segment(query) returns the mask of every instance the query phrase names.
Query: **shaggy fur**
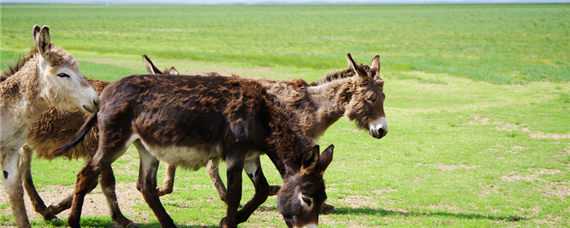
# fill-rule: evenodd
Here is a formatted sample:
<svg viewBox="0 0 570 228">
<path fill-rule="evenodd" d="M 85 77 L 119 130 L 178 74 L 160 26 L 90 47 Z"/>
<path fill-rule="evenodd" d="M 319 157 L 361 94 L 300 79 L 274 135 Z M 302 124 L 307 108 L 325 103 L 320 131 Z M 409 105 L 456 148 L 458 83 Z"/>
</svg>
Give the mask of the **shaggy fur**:
<svg viewBox="0 0 570 228">
<path fill-rule="evenodd" d="M 95 187 L 98 173 L 108 168 L 112 162 L 122 154 L 128 144 L 134 141 L 141 154 L 142 176 L 142 192 L 145 199 L 156 215 L 162 226 L 170 227 L 175 225 L 162 206 L 156 194 L 156 157 L 170 164 L 178 164 L 193 169 L 204 166 L 209 159 L 224 159 L 228 165 L 228 212 L 220 224 L 232 227 L 247 220 L 250 214 L 268 197 L 268 186 L 264 176 L 260 170 L 248 173 L 256 188 L 256 195 L 238 211 L 239 202 L 241 197 L 241 173 L 250 151 L 266 151 L 288 184 L 290 178 L 302 176 L 302 181 L 294 182 L 297 188 L 293 187 L 285 189 L 302 189 L 307 196 L 325 195 L 322 177 L 324 169 L 314 168 L 319 160 L 318 151 L 312 149 L 312 140 L 304 136 L 296 126 L 296 119 L 281 104 L 275 96 L 267 94 L 260 84 L 255 81 L 234 77 L 208 76 L 162 76 L 142 75 L 124 78 L 106 88 L 101 95 L 102 102 L 97 121 L 100 138 L 98 152 L 78 176 L 72 210 L 68 223 L 73 227 L 78 226 L 82 203 L 85 194 Z M 315 200 L 315 206 L 308 209 L 283 207 L 282 214 L 287 215 L 286 223 L 299 224 L 291 215 L 311 214 L 317 217 L 321 202 Z M 76 139 L 63 147 L 63 151 L 80 142 L 83 137 L 80 133 Z M 285 200 L 296 201 L 301 200 L 296 196 Z M 283 192 L 280 199 L 291 196 Z M 84 128 L 90 128 L 94 124 L 87 124 Z M 325 197 L 314 197 L 320 199 Z"/>
<path fill-rule="evenodd" d="M 22 178 L 29 169 L 29 163 L 31 156 L 24 145 L 31 126 L 49 106 L 53 105 L 65 110 L 95 110 L 98 100 L 94 90 L 80 73 L 76 62 L 73 57 L 63 50 L 52 45 L 50 41 L 49 29 L 46 25 L 42 27 L 35 25 L 32 31 L 35 44 L 35 53 L 30 52 L 2 74 L 0 85 L 0 122 L 2 126 L 0 130 L 0 163 L 2 167 L 4 176 L 4 184 L 16 222 L 19 227 L 30 227 L 23 200 Z"/>
</svg>

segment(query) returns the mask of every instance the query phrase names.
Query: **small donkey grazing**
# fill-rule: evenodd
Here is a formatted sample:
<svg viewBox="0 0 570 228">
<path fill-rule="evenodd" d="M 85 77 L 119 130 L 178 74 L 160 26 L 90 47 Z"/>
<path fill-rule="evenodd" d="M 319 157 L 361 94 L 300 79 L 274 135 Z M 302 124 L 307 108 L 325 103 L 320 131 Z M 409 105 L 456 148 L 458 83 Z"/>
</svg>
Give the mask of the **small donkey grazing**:
<svg viewBox="0 0 570 228">
<path fill-rule="evenodd" d="M 84 196 L 97 185 L 97 177 L 125 152 L 128 145 L 134 143 L 138 150 L 141 160 L 140 186 L 144 197 L 163 227 L 175 227 L 174 223 L 161 204 L 156 188 L 157 158 L 169 164 L 195 169 L 205 166 L 210 159 L 224 159 L 227 164 L 228 183 L 226 216 L 219 224 L 224 227 L 235 227 L 246 220 L 268 197 L 269 186 L 260 168 L 257 151 L 265 151 L 284 179 L 284 183 L 278 194 L 279 210 L 288 226 L 317 225 L 320 208 L 326 197 L 323 175 L 333 156 L 333 146 L 329 147 L 321 154 L 310 138 L 304 136 L 299 128 L 299 121 L 285 109 L 275 96 L 268 94 L 258 82 L 237 77 L 209 76 L 165 76 L 142 75 L 126 77 L 106 87 L 101 95 L 101 108 L 99 112 L 91 115 L 71 142 L 59 149 L 58 153 L 62 153 L 80 143 L 90 129 L 96 124 L 99 130 L 99 145 L 96 153 L 78 175 L 69 222 L 71 227 L 78 227 Z M 254 183 L 255 191 L 253 198 L 238 210 L 241 197 L 243 168 Z"/>
<path fill-rule="evenodd" d="M 2 74 L 0 82 L 0 163 L 3 169 L 4 185 L 9 197 L 10 204 L 18 227 L 30 227 L 23 200 L 22 175 L 25 171 L 20 164 L 20 150 L 26 141 L 26 137 L 32 125 L 49 106 L 53 106 L 63 110 L 73 111 L 79 109 L 83 111 L 92 112 L 97 111 L 98 101 L 97 93 L 80 72 L 77 61 L 69 54 L 62 49 L 55 47 L 50 41 L 49 29 L 46 25 L 42 27 L 35 25 L 33 29 L 33 38 L 35 42 L 35 48 L 23 58 L 12 68 Z"/>
<path fill-rule="evenodd" d="M 51 152 L 61 146 L 77 132 L 87 117 L 84 113 L 77 111 L 66 111 L 52 106 L 37 119 L 30 127 L 26 140 L 26 144 L 23 148 L 22 164 L 24 187 L 30 198 L 35 211 L 39 213 L 47 220 L 54 219 L 57 214 L 71 207 L 71 204 L 73 195 L 70 195 L 60 202 L 47 207 L 34 186 L 31 171 L 31 163 L 33 151 L 36 151 L 39 158 L 51 160 L 59 156 L 64 156 L 70 158 L 76 158 L 89 159 L 95 154 L 98 142 L 97 128 L 93 128 L 88 134 L 81 144 L 68 151 L 64 154 L 57 155 Z M 100 180 L 102 191 L 107 199 L 114 222 L 123 226 L 133 223 L 123 215 L 119 207 L 115 192 L 115 180 L 112 169 L 103 172 Z M 154 74 L 163 74 L 163 72 L 173 75 L 179 74 L 174 67 L 168 68 L 161 72 L 145 54 L 143 58 L 147 72 Z M 109 83 L 104 81 L 94 80 L 88 80 L 99 94 Z"/>
</svg>

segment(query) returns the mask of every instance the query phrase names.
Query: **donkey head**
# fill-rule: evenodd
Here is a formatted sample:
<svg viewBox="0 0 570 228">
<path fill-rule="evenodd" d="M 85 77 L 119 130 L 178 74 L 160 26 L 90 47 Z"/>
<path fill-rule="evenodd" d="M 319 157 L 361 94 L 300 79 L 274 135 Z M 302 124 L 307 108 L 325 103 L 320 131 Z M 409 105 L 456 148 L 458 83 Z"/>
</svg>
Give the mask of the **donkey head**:
<svg viewBox="0 0 570 228">
<path fill-rule="evenodd" d="M 327 198 L 323 176 L 326 169 L 333 159 L 333 154 L 334 146 L 330 145 L 322 154 L 319 154 L 319 146 L 315 146 L 307 155 L 304 159 L 300 171 L 286 179 L 278 194 L 278 208 L 286 223 L 290 227 L 316 227 L 321 206 Z"/>
<path fill-rule="evenodd" d="M 93 112 L 97 110 L 99 100 L 96 92 L 80 72 L 77 61 L 68 53 L 62 49 L 55 47 L 50 41 L 49 27 L 35 25 L 33 28 L 33 36 L 39 57 L 37 68 L 38 76 L 40 77 L 43 89 L 42 94 L 45 99 L 53 105 L 64 110 L 69 110 L 79 108 L 84 111 Z"/>
<path fill-rule="evenodd" d="M 172 66 L 169 68 L 164 69 L 163 71 L 159 70 L 159 69 L 147 55 L 143 55 L 143 59 L 147 72 L 151 74 L 162 74 L 175 75 L 179 75 L 179 73 L 174 66 Z"/>
<path fill-rule="evenodd" d="M 350 120 L 354 120 L 360 128 L 368 129 L 370 134 L 376 138 L 383 138 L 388 132 L 388 127 L 385 116 L 384 109 L 384 105 L 385 95 L 383 91 L 384 82 L 380 77 L 380 57 L 378 54 L 373 58 L 370 66 L 360 65 L 355 62 L 350 54 L 347 54 L 347 58 L 349 65 L 353 70 L 356 75 L 354 78 L 355 82 L 355 88 L 353 88 L 351 100 L 349 102 L 345 113 Z"/>
</svg>

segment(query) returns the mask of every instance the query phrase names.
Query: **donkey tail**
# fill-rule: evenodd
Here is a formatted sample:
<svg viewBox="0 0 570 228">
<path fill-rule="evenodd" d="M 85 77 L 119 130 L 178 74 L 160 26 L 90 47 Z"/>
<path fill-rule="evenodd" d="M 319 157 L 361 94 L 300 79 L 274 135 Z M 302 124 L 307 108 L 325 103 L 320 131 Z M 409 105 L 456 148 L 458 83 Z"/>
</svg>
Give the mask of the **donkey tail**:
<svg viewBox="0 0 570 228">
<path fill-rule="evenodd" d="M 99 112 L 93 112 L 83 124 L 79 130 L 74 136 L 72 140 L 69 142 L 60 147 L 53 152 L 54 156 L 54 157 L 59 156 L 64 154 L 68 151 L 73 148 L 83 140 L 87 134 L 93 127 L 97 122 L 97 113 Z"/>
</svg>

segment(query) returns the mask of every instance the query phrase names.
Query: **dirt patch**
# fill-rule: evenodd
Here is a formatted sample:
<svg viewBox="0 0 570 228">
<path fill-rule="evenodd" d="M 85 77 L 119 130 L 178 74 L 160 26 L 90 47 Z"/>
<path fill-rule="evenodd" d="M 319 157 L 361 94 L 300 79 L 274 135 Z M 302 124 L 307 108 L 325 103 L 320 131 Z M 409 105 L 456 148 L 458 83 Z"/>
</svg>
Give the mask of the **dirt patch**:
<svg viewBox="0 0 570 228">
<path fill-rule="evenodd" d="M 515 124 L 507 122 L 495 120 L 490 119 L 490 118 L 478 115 L 474 115 L 469 121 L 468 124 L 473 125 L 488 125 L 495 126 L 498 131 L 517 132 L 526 134 L 529 138 L 533 139 L 554 140 L 559 140 L 570 139 L 570 134 L 558 133 L 544 133 L 546 132 L 532 130 L 527 127 L 522 126 Z"/>
<path fill-rule="evenodd" d="M 567 199 L 570 195 L 570 187 L 568 183 L 552 183 L 547 185 L 546 185 L 543 191 L 543 195 L 550 197 L 559 198 L 563 200 Z"/>
<path fill-rule="evenodd" d="M 385 188 L 383 189 L 376 189 L 372 191 L 375 194 L 381 196 L 397 191 L 395 189 L 391 188 Z"/>
<path fill-rule="evenodd" d="M 472 170 L 476 168 L 476 166 L 473 166 L 461 164 L 436 164 L 436 168 L 441 171 L 446 171 L 465 170 Z"/>
<path fill-rule="evenodd" d="M 377 205 L 374 203 L 374 199 L 372 197 L 355 195 L 353 196 L 349 196 L 343 199 L 344 204 L 345 204 L 352 208 L 373 208 Z"/>
<path fill-rule="evenodd" d="M 146 216 L 141 214 L 142 213 L 134 211 L 134 205 L 139 204 L 144 204 L 144 200 L 142 196 L 136 189 L 136 183 L 127 183 L 125 184 L 118 184 L 116 187 L 117 196 L 121 210 L 127 217 L 132 219 Z M 82 215 L 91 216 L 109 216 L 110 214 L 105 198 L 99 187 L 91 193 L 87 195 L 82 211 Z M 39 194 L 47 205 L 58 202 L 73 192 L 73 186 L 50 186 L 39 190 L 40 190 Z M 25 202 L 28 216 L 34 219 L 41 219 L 41 215 L 34 211 L 29 198 L 25 193 Z M 3 188 L 0 188 L 0 202 L 7 202 L 8 200 Z M 58 215 L 59 218 L 66 218 L 69 214 L 69 210 L 67 210 Z M 2 214 L 9 214 L 11 213 L 9 208 L 0 211 Z"/>
<path fill-rule="evenodd" d="M 547 175 L 553 175 L 561 173 L 561 171 L 556 169 L 535 169 L 529 174 L 524 175 L 522 174 L 515 173 L 513 172 L 507 175 L 501 177 L 502 180 L 508 182 L 526 181 L 530 182 L 538 180 L 541 177 Z"/>
<path fill-rule="evenodd" d="M 434 168 L 440 171 L 445 171 L 443 172 L 449 171 L 472 170 L 477 168 L 478 166 L 462 164 L 450 164 L 438 163 L 434 164 L 422 163 L 418 163 L 415 165 L 420 166 Z"/>
</svg>

